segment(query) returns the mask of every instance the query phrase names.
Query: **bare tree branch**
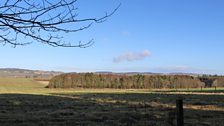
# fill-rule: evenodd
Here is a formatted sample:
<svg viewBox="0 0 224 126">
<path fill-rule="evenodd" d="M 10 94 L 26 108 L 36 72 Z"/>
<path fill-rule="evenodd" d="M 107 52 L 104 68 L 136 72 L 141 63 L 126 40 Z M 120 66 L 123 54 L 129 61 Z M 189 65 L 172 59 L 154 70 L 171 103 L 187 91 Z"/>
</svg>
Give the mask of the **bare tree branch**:
<svg viewBox="0 0 224 126">
<path fill-rule="evenodd" d="M 81 31 L 90 28 L 93 23 L 101 23 L 105 21 L 117 11 L 120 5 L 116 8 L 110 13 L 103 16 L 99 18 L 92 18 L 78 19 L 77 8 L 75 5 L 78 0 L 37 0 L 39 1 L 33 0 L 3 0 L 0 4 L 0 43 L 5 44 L 10 44 L 14 46 L 30 44 L 32 42 L 20 42 L 17 36 L 31 39 L 35 41 L 55 47 L 76 47 L 85 48 L 91 46 L 94 42 L 92 38 L 89 42 L 82 43 L 81 41 L 74 45 L 70 42 L 66 42 L 63 40 L 63 36 L 59 36 L 63 33 L 72 33 Z M 77 27 L 84 24 L 84 26 L 77 28 L 70 27 L 75 23 Z"/>
</svg>

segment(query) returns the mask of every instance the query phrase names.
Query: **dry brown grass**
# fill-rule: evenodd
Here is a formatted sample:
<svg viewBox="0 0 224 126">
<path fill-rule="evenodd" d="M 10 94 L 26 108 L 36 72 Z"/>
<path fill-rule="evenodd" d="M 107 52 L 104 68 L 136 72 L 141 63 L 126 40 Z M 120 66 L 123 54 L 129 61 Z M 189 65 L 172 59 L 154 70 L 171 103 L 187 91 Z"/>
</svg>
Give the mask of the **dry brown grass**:
<svg viewBox="0 0 224 126">
<path fill-rule="evenodd" d="M 81 126 L 85 125 L 86 126 L 170 126 L 175 125 L 175 100 L 180 97 L 184 99 L 184 110 L 185 126 L 222 126 L 224 123 L 224 95 L 221 93 L 215 93 L 187 92 L 159 91 L 144 90 L 104 89 L 46 89 L 44 84 L 38 83 L 32 80 L 16 79 L 9 78 L 0 80 L 0 122 L 1 126 L 21 126 L 25 125 L 34 126 L 40 125 L 51 126 L 64 125 L 71 126 L 76 125 Z"/>
</svg>

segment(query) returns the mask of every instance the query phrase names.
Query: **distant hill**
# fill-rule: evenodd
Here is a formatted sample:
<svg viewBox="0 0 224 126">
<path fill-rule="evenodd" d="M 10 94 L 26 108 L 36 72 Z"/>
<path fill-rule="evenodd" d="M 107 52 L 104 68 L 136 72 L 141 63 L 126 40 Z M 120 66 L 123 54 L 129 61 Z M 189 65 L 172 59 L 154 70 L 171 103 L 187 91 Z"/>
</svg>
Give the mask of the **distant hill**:
<svg viewBox="0 0 224 126">
<path fill-rule="evenodd" d="M 25 78 L 23 77 L 28 78 L 44 78 L 42 79 L 52 78 L 54 76 L 62 74 L 64 72 L 54 71 L 50 71 L 34 70 L 25 69 L 13 68 L 0 68 L 0 77 L 20 77 Z"/>
<path fill-rule="evenodd" d="M 126 75 L 135 75 L 139 74 L 144 75 L 157 75 L 162 73 L 145 72 L 118 72 L 104 71 L 98 71 L 93 73 L 100 74 L 113 74 Z"/>
<path fill-rule="evenodd" d="M 104 71 L 98 71 L 93 73 L 100 74 L 110 74 L 125 75 L 138 75 L 136 74 L 145 75 L 187 75 L 197 77 L 198 76 L 202 76 L 202 74 L 190 73 L 161 73 L 147 72 L 118 72 Z"/>
</svg>

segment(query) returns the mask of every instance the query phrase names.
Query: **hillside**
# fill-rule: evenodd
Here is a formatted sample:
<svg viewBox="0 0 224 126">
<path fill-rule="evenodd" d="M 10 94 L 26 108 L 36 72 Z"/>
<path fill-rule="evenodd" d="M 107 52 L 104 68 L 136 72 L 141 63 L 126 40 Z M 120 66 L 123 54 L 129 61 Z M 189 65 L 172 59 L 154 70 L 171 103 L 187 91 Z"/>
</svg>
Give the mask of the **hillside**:
<svg viewBox="0 0 224 126">
<path fill-rule="evenodd" d="M 0 77 L 10 77 L 25 78 L 52 78 L 52 77 L 63 73 L 64 72 L 53 71 L 49 71 L 33 70 L 26 69 L 10 68 L 0 68 Z"/>
</svg>

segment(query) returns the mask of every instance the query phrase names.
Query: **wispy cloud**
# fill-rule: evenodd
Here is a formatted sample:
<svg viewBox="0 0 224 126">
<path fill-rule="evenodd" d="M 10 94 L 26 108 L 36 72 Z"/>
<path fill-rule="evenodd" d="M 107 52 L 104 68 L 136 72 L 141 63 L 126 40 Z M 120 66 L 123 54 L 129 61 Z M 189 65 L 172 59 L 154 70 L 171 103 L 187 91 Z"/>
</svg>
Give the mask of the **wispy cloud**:
<svg viewBox="0 0 224 126">
<path fill-rule="evenodd" d="M 131 33 L 127 31 L 122 31 L 121 34 L 123 36 L 131 36 Z"/>
<path fill-rule="evenodd" d="M 118 63 L 118 62 L 127 61 L 131 62 L 134 61 L 139 60 L 143 60 L 147 57 L 151 55 L 151 54 L 148 50 L 144 50 L 144 51 L 137 53 L 130 52 L 121 54 L 115 57 L 114 56 L 113 62 Z"/>
</svg>

